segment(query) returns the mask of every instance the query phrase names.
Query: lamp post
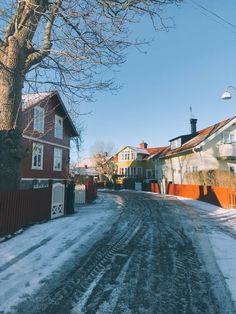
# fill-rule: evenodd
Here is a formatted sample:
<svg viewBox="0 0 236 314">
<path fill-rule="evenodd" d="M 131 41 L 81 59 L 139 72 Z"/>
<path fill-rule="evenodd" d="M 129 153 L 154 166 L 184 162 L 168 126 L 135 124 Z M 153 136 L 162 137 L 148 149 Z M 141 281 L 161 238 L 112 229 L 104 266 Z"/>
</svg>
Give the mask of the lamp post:
<svg viewBox="0 0 236 314">
<path fill-rule="evenodd" d="M 225 92 L 221 95 L 221 99 L 224 100 L 228 100 L 232 98 L 231 93 L 230 94 L 229 89 L 231 89 L 236 90 L 236 88 L 233 86 L 228 86 Z"/>
</svg>

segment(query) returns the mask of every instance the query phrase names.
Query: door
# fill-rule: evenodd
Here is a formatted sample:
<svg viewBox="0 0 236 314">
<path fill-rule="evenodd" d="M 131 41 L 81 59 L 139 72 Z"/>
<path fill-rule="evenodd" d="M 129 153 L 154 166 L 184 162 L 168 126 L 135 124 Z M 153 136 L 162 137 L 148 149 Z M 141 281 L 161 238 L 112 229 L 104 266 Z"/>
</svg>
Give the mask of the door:
<svg viewBox="0 0 236 314">
<path fill-rule="evenodd" d="M 52 185 L 52 195 L 51 214 L 51 219 L 59 217 L 64 215 L 64 203 L 65 189 L 65 185 L 61 183 L 55 183 L 53 184 Z"/>
</svg>

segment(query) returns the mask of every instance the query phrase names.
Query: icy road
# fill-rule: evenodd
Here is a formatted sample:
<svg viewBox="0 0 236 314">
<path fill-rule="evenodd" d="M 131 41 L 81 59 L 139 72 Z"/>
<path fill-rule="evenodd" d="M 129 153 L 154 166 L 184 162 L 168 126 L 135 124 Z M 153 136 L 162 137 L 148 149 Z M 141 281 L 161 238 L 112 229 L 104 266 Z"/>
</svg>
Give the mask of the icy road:
<svg viewBox="0 0 236 314">
<path fill-rule="evenodd" d="M 236 284 L 234 276 L 236 263 L 234 255 L 236 232 L 230 223 L 235 221 L 235 212 L 215 212 L 210 205 L 206 205 L 205 209 L 193 207 L 199 202 L 181 201 L 173 197 L 164 197 L 148 193 L 140 193 L 128 191 L 100 193 L 97 203 L 81 208 L 74 215 L 43 224 L 30 227 L 21 234 L 0 244 L 0 313 L 10 313 L 31 314 L 35 313 L 54 314 L 98 313 L 103 314 L 112 313 L 153 314 L 186 313 L 213 314 L 236 313 L 234 291 Z M 230 244 L 230 250 L 226 249 Z"/>
</svg>

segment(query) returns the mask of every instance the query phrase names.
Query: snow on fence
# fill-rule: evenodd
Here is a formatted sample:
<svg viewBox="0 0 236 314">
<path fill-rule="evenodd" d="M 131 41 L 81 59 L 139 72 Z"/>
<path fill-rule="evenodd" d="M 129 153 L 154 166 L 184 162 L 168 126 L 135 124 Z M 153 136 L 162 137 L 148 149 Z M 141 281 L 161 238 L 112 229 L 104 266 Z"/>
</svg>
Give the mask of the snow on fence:
<svg viewBox="0 0 236 314">
<path fill-rule="evenodd" d="M 38 188 L 40 189 L 21 190 L 4 192 L 0 192 L 0 237 L 10 234 L 15 232 L 23 227 L 30 225 L 34 223 L 42 221 L 49 220 L 51 215 L 51 188 Z"/>
<path fill-rule="evenodd" d="M 86 201 L 86 186 L 83 184 L 79 184 L 81 185 L 76 185 L 75 188 L 75 203 L 78 204 L 84 204 Z"/>
</svg>

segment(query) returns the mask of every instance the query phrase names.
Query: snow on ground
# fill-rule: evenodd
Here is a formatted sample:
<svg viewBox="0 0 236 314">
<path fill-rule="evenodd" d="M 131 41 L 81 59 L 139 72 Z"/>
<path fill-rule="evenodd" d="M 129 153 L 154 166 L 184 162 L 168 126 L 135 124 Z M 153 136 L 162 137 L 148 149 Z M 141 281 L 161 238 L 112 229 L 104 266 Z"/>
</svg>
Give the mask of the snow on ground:
<svg viewBox="0 0 236 314">
<path fill-rule="evenodd" d="M 224 277 L 232 296 L 233 301 L 236 302 L 236 209 L 224 209 L 220 207 L 200 201 L 193 200 L 182 197 L 177 197 L 178 199 L 197 210 L 200 214 L 203 219 L 207 219 L 211 223 L 212 221 L 212 228 L 208 236 L 218 265 Z"/>
<path fill-rule="evenodd" d="M 54 272 L 58 271 L 66 261 L 76 253 L 82 255 L 94 242 L 98 240 L 117 218 L 120 213 L 117 209 L 117 205 L 108 194 L 105 196 L 101 195 L 94 204 L 79 207 L 73 215 L 50 221 L 46 223 L 35 225 L 28 228 L 22 233 L 0 244 L 0 287 L 0 313 L 8 312 L 12 306 L 14 306 L 22 301 L 22 299 L 34 293 L 47 278 Z"/>
<path fill-rule="evenodd" d="M 80 207 L 73 215 L 61 218 L 27 228 L 24 232 L 7 241 L 0 243 L 0 313 L 8 312 L 11 307 L 19 303 L 25 298 L 35 292 L 52 273 L 59 271 L 63 264 L 75 254 L 83 255 L 102 235 L 107 230 L 120 214 L 119 208 L 122 208 L 122 199 L 117 196 L 115 202 L 109 194 L 104 195 L 100 193 L 98 200 L 93 204 Z M 234 301 L 236 302 L 236 215 L 236 209 L 224 209 L 210 204 L 181 197 L 177 197 L 178 199 L 194 208 L 205 223 L 209 226 L 208 235 L 217 263 L 224 277 L 231 292 Z"/>
</svg>

